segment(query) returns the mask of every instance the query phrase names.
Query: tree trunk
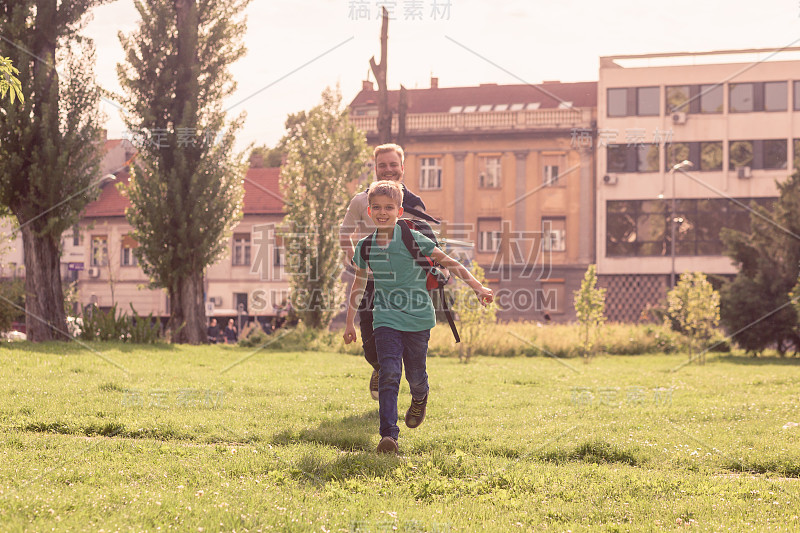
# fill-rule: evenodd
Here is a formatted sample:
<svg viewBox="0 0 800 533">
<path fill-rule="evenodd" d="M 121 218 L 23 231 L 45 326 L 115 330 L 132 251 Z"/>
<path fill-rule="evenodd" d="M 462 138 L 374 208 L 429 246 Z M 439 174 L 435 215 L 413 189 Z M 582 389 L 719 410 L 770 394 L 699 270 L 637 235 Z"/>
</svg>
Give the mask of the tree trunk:
<svg viewBox="0 0 800 533">
<path fill-rule="evenodd" d="M 30 224 L 22 226 L 21 230 L 23 239 L 24 257 L 26 273 L 25 285 L 26 297 L 26 324 L 27 340 L 35 342 L 68 339 L 61 278 L 60 273 L 60 243 L 47 236 L 37 236 Z"/>
<path fill-rule="evenodd" d="M 202 274 L 192 274 L 178 280 L 176 289 L 170 292 L 170 318 L 168 326 L 172 333 L 172 343 L 202 344 L 207 342 L 205 308 L 203 298 L 204 278 Z"/>
<path fill-rule="evenodd" d="M 380 40 L 381 44 L 381 60 L 379 65 L 375 62 L 374 57 L 370 59 L 370 64 L 378 85 L 379 92 L 378 97 L 378 116 L 377 120 L 378 136 L 378 143 L 382 144 L 391 142 L 391 131 L 392 113 L 389 106 L 387 81 L 388 31 L 388 12 L 386 8 L 382 6 L 382 23 Z"/>
</svg>

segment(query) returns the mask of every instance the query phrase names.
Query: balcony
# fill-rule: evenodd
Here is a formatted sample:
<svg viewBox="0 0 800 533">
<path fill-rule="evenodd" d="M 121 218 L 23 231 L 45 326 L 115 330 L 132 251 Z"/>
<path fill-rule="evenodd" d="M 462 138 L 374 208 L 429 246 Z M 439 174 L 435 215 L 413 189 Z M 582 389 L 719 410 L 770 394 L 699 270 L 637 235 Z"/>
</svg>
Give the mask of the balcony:
<svg viewBox="0 0 800 533">
<path fill-rule="evenodd" d="M 411 114 L 407 115 L 406 134 L 498 132 L 585 128 L 591 127 L 592 110 L 588 108 L 584 109 L 573 108 L 571 109 L 548 109 L 515 111 L 458 113 L 433 113 Z M 351 116 L 350 120 L 357 127 L 369 135 L 377 134 L 377 116 Z M 392 132 L 396 134 L 398 130 L 398 115 L 394 113 L 392 121 Z"/>
</svg>

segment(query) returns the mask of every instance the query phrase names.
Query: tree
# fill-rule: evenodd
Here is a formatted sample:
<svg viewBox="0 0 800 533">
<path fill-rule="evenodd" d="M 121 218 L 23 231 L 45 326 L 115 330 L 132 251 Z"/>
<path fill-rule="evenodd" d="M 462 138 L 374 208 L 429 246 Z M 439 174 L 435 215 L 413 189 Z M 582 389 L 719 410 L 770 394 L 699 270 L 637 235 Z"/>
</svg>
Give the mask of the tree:
<svg viewBox="0 0 800 533">
<path fill-rule="evenodd" d="M 339 277 L 341 262 L 337 228 L 350 201 L 346 184 L 359 177 L 364 171 L 370 156 L 363 132 L 350 125 L 347 108 L 342 109 L 340 93 L 329 88 L 322 93 L 322 102 L 307 112 L 301 112 L 288 117 L 286 138 L 287 160 L 281 171 L 280 185 L 285 204 L 287 229 L 283 237 L 286 249 L 287 270 L 290 276 L 292 306 L 307 327 L 323 328 L 328 326 L 343 299 L 343 293 Z"/>
<path fill-rule="evenodd" d="M 666 323 L 670 325 L 671 321 L 677 324 L 682 332 L 690 337 L 689 362 L 693 360 L 693 348 L 697 339 L 705 340 L 710 339 L 720 320 L 720 311 L 719 306 L 720 296 L 708 281 L 705 275 L 699 272 L 686 272 L 681 275 L 677 284 L 667 295 L 668 307 Z M 705 365 L 705 355 L 702 351 L 700 362 Z"/>
<path fill-rule="evenodd" d="M 475 296 L 474 291 L 465 284 L 461 284 L 453 293 L 454 302 L 452 308 L 459 318 L 459 328 L 462 341 L 459 346 L 459 361 L 468 362 L 472 354 L 472 344 L 479 341 L 485 330 L 485 325 L 496 323 L 496 305 L 482 305 Z M 476 261 L 473 261 L 469 268 L 474 277 L 484 285 L 486 285 L 485 272 Z"/>
<path fill-rule="evenodd" d="M 800 347 L 800 338 L 796 329 L 798 315 L 790 303 L 788 294 L 797 281 L 800 261 L 800 201 L 800 172 L 796 172 L 783 183 L 777 183 L 779 197 L 771 211 L 752 203 L 750 221 L 750 234 L 723 228 L 722 235 L 727 255 L 732 258 L 739 268 L 736 278 L 721 288 L 721 319 L 726 328 L 733 333 L 733 340 L 748 352 L 758 353 L 773 344 L 782 356 L 790 346 L 796 350 Z"/>
<path fill-rule="evenodd" d="M 285 148 L 284 139 L 282 139 L 276 147 L 271 149 L 265 145 L 257 146 L 252 149 L 248 158 L 250 166 L 254 168 L 269 168 L 280 167 L 285 153 Z"/>
<path fill-rule="evenodd" d="M 606 289 L 597 287 L 596 265 L 592 264 L 587 268 L 580 290 L 574 291 L 574 306 L 578 320 L 581 325 L 583 353 L 586 359 L 593 350 L 599 330 L 605 320 L 604 312 L 605 308 L 605 297 Z"/>
<path fill-rule="evenodd" d="M 13 64 L 10 58 L 0 56 L 0 85 L 0 98 L 4 98 L 8 94 L 12 104 L 18 99 L 24 103 L 24 94 L 23 94 L 20 80 L 15 76 L 19 74 L 19 71 Z"/>
<path fill-rule="evenodd" d="M 41 341 L 66 338 L 66 320 L 63 307 L 63 292 L 60 271 L 60 244 L 62 233 L 76 222 L 84 206 L 93 198 L 97 191 L 92 185 L 97 175 L 101 155 L 100 135 L 99 89 L 93 81 L 94 49 L 91 41 L 78 35 L 90 9 L 108 0 L 16 0 L 0 4 L 0 30 L 5 42 L 13 42 L 16 46 L 8 46 L 4 52 L 18 69 L 21 93 L 18 105 L 10 106 L 0 114 L 0 204 L 7 207 L 16 218 L 22 235 L 26 270 L 25 292 L 27 336 L 30 341 Z"/>
<path fill-rule="evenodd" d="M 242 155 L 233 155 L 234 137 L 244 118 L 227 121 L 221 100 L 233 92 L 235 86 L 228 67 L 245 53 L 240 41 L 245 32 L 245 21 L 237 18 L 250 0 L 143 0 L 136 3 L 141 19 L 138 28 L 129 35 L 120 35 L 127 63 L 118 65 L 118 75 L 125 94 L 126 122 L 130 130 L 147 138 L 140 148 L 128 191 L 131 203 L 127 216 L 139 245 L 135 253 L 143 269 L 151 278 L 153 285 L 167 289 L 170 305 L 169 329 L 173 332 L 173 342 L 197 344 L 207 342 L 204 297 L 204 271 L 227 249 L 227 239 L 240 215 L 243 193 L 241 183 L 246 171 Z"/>
</svg>

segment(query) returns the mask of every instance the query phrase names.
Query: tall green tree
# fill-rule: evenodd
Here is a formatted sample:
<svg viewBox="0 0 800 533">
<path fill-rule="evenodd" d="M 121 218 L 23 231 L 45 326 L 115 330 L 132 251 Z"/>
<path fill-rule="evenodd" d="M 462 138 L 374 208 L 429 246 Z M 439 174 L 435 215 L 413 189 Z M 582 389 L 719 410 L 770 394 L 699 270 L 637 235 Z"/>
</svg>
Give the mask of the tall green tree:
<svg viewBox="0 0 800 533">
<path fill-rule="evenodd" d="M 682 332 L 690 337 L 690 345 L 689 361 L 694 360 L 693 351 L 696 341 L 710 339 L 720 320 L 720 311 L 719 306 L 720 296 L 708 281 L 705 275 L 699 272 L 686 272 L 681 275 L 677 285 L 667 293 L 668 310 L 666 319 L 667 325 L 676 323 Z M 701 352 L 700 363 L 705 365 L 705 353 Z"/>
<path fill-rule="evenodd" d="M 800 344 L 800 338 L 796 330 L 797 314 L 789 299 L 789 293 L 798 280 L 800 258 L 800 172 L 796 172 L 785 181 L 777 184 L 779 197 L 772 210 L 751 204 L 751 233 L 744 233 L 728 229 L 723 229 L 722 238 L 726 246 L 726 253 L 740 267 L 736 279 L 721 288 L 721 321 L 733 335 L 733 340 L 748 352 L 757 353 L 774 345 L 782 356 L 793 345 L 796 351 Z"/>
<path fill-rule="evenodd" d="M 13 105 L 17 98 L 24 103 L 24 94 L 23 94 L 20 80 L 16 77 L 19 73 L 19 70 L 13 66 L 13 61 L 9 58 L 0 56 L 0 98 L 5 98 L 7 93 Z"/>
<path fill-rule="evenodd" d="M 6 106 L 0 116 L 0 204 L 7 207 L 18 221 L 23 240 L 26 274 L 25 288 L 26 326 L 29 340 L 38 341 L 65 338 L 66 324 L 60 268 L 60 241 L 63 232 L 78 220 L 80 212 L 97 191 L 92 185 L 96 179 L 101 155 L 99 89 L 94 82 L 93 68 L 95 61 L 93 43 L 79 35 L 90 9 L 108 0 L 0 0 L 0 34 L 4 39 L 0 47 L 0 55 L 8 58 L 19 71 L 21 97 L 17 105 Z"/>
<path fill-rule="evenodd" d="M 574 306 L 578 320 L 581 326 L 581 332 L 583 347 L 583 354 L 586 359 L 593 351 L 600 328 L 605 321 L 605 299 L 606 289 L 597 287 L 596 264 L 591 264 L 587 269 L 580 289 L 574 292 Z"/>
<path fill-rule="evenodd" d="M 453 292 L 453 302 L 452 309 L 458 316 L 461 341 L 459 345 L 459 360 L 468 363 L 472 355 L 472 345 L 480 340 L 486 333 L 486 324 L 496 324 L 496 315 L 497 309 L 496 305 L 484 305 L 476 298 L 473 290 L 467 284 L 459 284 Z M 484 269 L 475 260 L 468 268 L 474 277 L 483 284 L 487 285 Z"/>
<path fill-rule="evenodd" d="M 169 329 L 173 332 L 173 342 L 197 344 L 207 342 L 204 297 L 204 271 L 227 249 L 227 239 L 240 216 L 243 193 L 241 183 L 246 171 L 242 154 L 234 154 L 235 133 L 242 125 L 243 115 L 229 122 L 221 102 L 236 89 L 228 67 L 245 53 L 240 39 L 245 32 L 245 19 L 240 15 L 250 0 L 139 0 L 135 4 L 141 18 L 138 28 L 128 35 L 120 35 L 127 62 L 118 66 L 118 74 L 124 93 L 127 126 L 142 142 L 128 192 L 132 204 L 126 216 L 134 228 L 133 236 L 140 244 L 136 251 L 140 264 L 155 286 L 167 289 L 170 305 Z"/>
<path fill-rule="evenodd" d="M 280 185 L 286 208 L 284 243 L 286 248 L 287 270 L 290 274 L 292 304 L 299 317 L 307 327 L 320 328 L 328 326 L 343 299 L 343 288 L 339 279 L 341 260 L 337 229 L 350 200 L 346 184 L 360 176 L 370 158 L 364 134 L 349 122 L 348 110 L 342 107 L 340 93 L 329 88 L 322 93 L 322 102 L 311 110 L 291 115 L 287 120 L 286 148 L 287 160 L 281 171 Z"/>
</svg>

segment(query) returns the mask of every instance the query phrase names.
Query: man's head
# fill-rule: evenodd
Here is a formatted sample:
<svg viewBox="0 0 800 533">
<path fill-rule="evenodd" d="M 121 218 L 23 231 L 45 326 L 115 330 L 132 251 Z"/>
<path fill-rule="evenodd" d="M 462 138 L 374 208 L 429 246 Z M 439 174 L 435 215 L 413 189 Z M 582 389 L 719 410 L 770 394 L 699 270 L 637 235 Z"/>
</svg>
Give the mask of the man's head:
<svg viewBox="0 0 800 533">
<path fill-rule="evenodd" d="M 211 318 L 210 322 L 210 326 L 212 326 L 212 327 L 217 325 L 217 320 L 215 318 Z"/>
<path fill-rule="evenodd" d="M 398 181 L 382 180 L 374 183 L 370 186 L 368 196 L 368 213 L 377 227 L 393 227 L 403 212 L 402 204 L 403 198 L 403 191 Z"/>
<path fill-rule="evenodd" d="M 375 174 L 378 180 L 385 180 L 402 181 L 404 173 L 404 153 L 402 148 L 396 144 L 384 144 L 377 146 L 374 150 L 374 156 Z"/>
</svg>

